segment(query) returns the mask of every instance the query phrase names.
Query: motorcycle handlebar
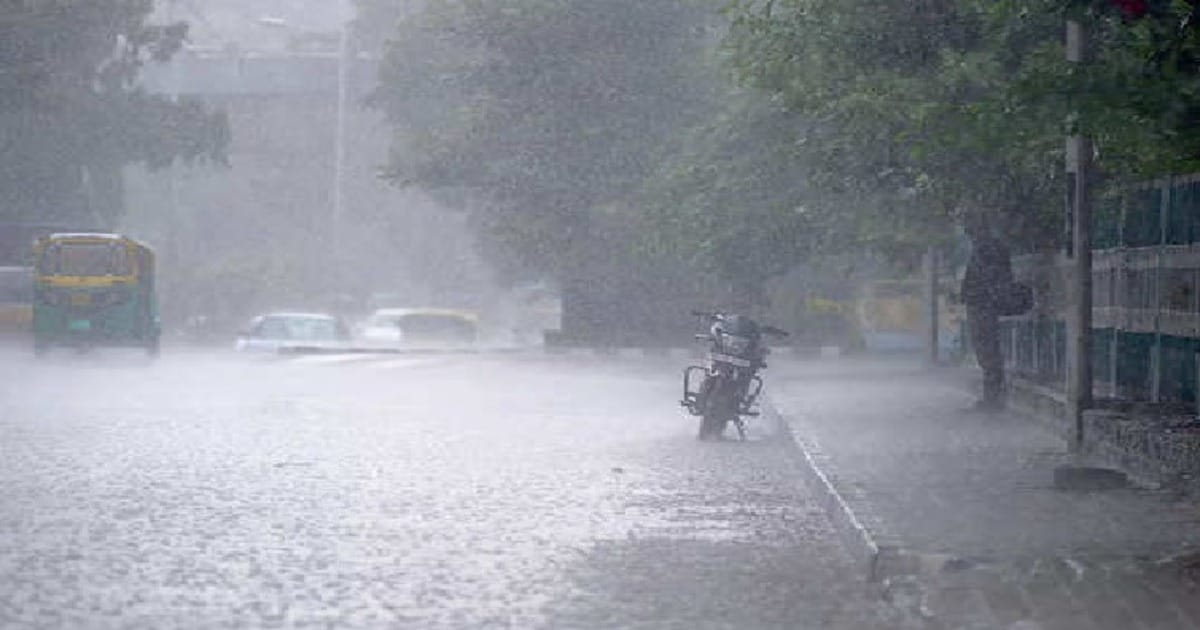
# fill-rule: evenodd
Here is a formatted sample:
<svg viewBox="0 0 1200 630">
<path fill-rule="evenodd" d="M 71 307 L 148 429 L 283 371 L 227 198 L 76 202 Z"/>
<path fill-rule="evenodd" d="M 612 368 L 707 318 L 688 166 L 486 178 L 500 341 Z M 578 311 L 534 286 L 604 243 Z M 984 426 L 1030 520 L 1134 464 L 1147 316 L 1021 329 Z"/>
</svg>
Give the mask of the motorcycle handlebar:
<svg viewBox="0 0 1200 630">
<path fill-rule="evenodd" d="M 758 327 L 763 333 L 778 337 L 786 337 L 791 336 L 789 332 L 773 326 L 763 324 Z M 694 309 L 689 312 L 694 316 L 705 318 L 709 320 L 716 320 L 722 317 L 722 313 L 718 312 L 696 310 Z"/>
</svg>

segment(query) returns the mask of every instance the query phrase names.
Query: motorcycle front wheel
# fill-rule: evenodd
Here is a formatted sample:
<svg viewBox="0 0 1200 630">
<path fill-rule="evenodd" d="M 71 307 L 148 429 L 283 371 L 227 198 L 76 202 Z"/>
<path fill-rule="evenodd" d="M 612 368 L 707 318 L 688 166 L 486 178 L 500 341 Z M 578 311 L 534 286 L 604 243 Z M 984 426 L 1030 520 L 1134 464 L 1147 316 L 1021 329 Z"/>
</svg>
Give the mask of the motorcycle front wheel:
<svg viewBox="0 0 1200 630">
<path fill-rule="evenodd" d="M 727 424 L 731 420 L 730 388 L 721 386 L 721 379 L 711 377 L 703 384 L 701 397 L 702 413 L 697 438 L 700 440 L 719 439 L 723 434 Z"/>
</svg>

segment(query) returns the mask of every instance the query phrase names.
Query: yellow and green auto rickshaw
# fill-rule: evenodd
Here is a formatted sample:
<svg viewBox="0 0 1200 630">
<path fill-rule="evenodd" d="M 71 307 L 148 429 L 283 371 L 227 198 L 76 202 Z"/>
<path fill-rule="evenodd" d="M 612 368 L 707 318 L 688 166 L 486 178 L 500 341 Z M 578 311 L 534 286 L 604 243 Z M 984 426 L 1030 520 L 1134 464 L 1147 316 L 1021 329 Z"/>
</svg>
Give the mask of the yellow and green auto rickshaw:
<svg viewBox="0 0 1200 630">
<path fill-rule="evenodd" d="M 33 339 L 35 353 L 40 355 L 57 345 L 86 349 L 95 346 L 135 346 L 144 348 L 152 357 L 159 352 L 160 326 L 155 289 L 154 254 L 146 245 L 125 236 L 100 233 L 61 233 L 39 239 L 34 245 L 34 274 Z"/>
</svg>

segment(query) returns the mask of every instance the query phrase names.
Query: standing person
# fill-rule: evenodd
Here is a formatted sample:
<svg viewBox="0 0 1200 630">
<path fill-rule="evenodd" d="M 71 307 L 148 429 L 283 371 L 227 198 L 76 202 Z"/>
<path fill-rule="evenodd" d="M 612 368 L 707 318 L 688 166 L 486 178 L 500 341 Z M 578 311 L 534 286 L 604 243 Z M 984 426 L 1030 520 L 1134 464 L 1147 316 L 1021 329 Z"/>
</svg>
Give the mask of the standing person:
<svg viewBox="0 0 1200 630">
<path fill-rule="evenodd" d="M 970 340 L 983 375 L 983 396 L 975 405 L 976 410 L 995 411 L 1003 409 L 1005 402 L 1003 356 L 1001 352 L 999 318 L 1002 308 L 1001 302 L 1013 283 L 1010 252 L 1004 242 L 990 228 L 988 224 L 981 216 L 972 214 L 967 217 L 965 228 L 972 247 L 961 289 L 962 297 L 966 307 Z"/>
</svg>

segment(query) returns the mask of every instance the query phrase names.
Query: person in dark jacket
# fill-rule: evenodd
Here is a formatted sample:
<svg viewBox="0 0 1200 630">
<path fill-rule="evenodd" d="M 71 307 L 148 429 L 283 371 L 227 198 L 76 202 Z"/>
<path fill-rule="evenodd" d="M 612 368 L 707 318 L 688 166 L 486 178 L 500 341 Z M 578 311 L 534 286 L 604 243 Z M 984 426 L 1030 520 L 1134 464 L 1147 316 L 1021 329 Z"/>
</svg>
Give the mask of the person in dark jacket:
<svg viewBox="0 0 1200 630">
<path fill-rule="evenodd" d="M 983 375 L 982 398 L 974 405 L 981 410 L 1000 410 L 1005 405 L 1005 381 L 1003 356 L 1001 352 L 999 318 L 1005 293 L 1013 284 L 1010 252 L 1007 246 L 982 217 L 968 217 L 965 228 L 972 247 L 961 289 L 962 299 L 966 307 L 970 340 Z"/>
</svg>

